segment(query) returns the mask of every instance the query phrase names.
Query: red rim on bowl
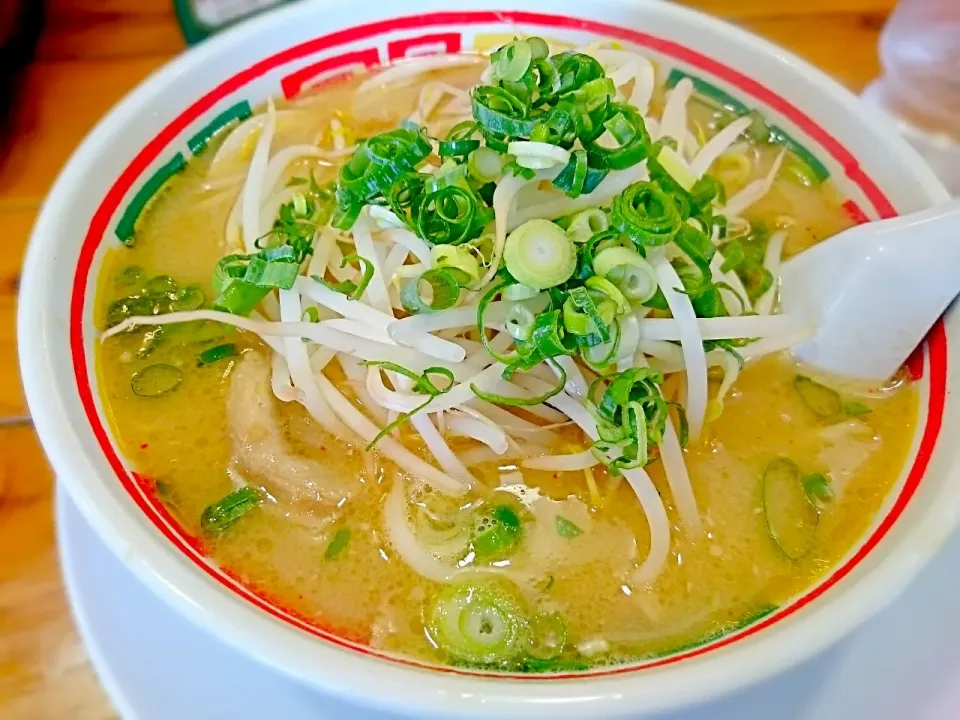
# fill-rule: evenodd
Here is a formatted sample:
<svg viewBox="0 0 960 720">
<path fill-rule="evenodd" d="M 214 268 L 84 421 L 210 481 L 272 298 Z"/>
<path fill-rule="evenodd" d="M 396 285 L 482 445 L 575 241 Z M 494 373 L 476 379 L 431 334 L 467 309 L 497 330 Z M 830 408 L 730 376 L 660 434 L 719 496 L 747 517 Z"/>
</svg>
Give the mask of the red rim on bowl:
<svg viewBox="0 0 960 720">
<path fill-rule="evenodd" d="M 932 454 L 942 424 L 947 378 L 947 340 L 942 320 L 935 325 L 926 341 L 929 392 L 925 426 L 911 467 L 902 488 L 884 517 L 855 553 L 811 590 L 754 623 L 693 649 L 631 665 L 585 673 L 536 675 L 482 673 L 432 665 L 378 651 L 362 643 L 347 639 L 278 604 L 257 588 L 248 586 L 208 561 L 197 539 L 186 532 L 161 504 L 148 480 L 126 468 L 111 441 L 96 407 L 84 346 L 85 303 L 95 253 L 108 232 L 110 221 L 142 174 L 194 123 L 221 101 L 253 81 L 286 64 L 351 43 L 372 40 L 387 33 L 410 32 L 415 34 L 386 43 L 387 57 L 382 59 L 379 44 L 329 57 L 291 72 L 281 79 L 279 90 L 287 99 L 297 94 L 306 84 L 359 66 L 370 67 L 405 57 L 409 51 L 429 48 L 433 52 L 459 52 L 462 36 L 457 27 L 513 22 L 525 26 L 581 31 L 630 43 L 656 52 L 711 75 L 786 117 L 839 165 L 847 178 L 859 189 L 880 218 L 898 214 L 877 184 L 865 174 L 854 156 L 829 133 L 791 103 L 768 88 L 728 66 L 677 43 L 640 32 L 588 20 L 520 11 L 443 12 L 390 19 L 335 32 L 281 51 L 242 70 L 212 89 L 164 127 L 135 157 L 111 187 L 95 213 L 83 241 L 72 287 L 70 313 L 70 343 L 78 391 L 86 414 L 101 449 L 127 493 L 160 532 L 213 580 L 272 616 L 338 646 L 395 663 L 448 673 L 514 678 L 562 679 L 610 676 L 668 665 L 704 654 L 747 638 L 800 610 L 830 589 L 857 567 L 890 530 L 915 494 Z M 202 147 L 204 137 L 249 107 L 245 101 L 227 110 L 187 143 L 191 149 Z M 156 183 L 183 165 L 184 159 L 178 152 L 143 185 L 156 188 Z M 853 199 L 843 204 L 855 222 L 868 219 Z M 923 355 L 919 352 L 910 364 L 911 375 L 918 378 L 923 372 Z M 134 218 L 150 195 L 142 190 L 133 198 Z"/>
</svg>

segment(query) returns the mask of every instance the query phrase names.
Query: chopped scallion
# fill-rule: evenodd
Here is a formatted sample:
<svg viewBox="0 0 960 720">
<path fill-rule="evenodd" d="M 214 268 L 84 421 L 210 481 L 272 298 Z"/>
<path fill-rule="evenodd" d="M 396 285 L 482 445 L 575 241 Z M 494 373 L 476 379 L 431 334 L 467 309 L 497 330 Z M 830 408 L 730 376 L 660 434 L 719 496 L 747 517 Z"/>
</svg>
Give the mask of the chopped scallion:
<svg viewBox="0 0 960 720">
<path fill-rule="evenodd" d="M 583 533 L 582 529 L 574 523 L 563 516 L 557 515 L 556 518 L 556 525 L 557 533 L 562 537 L 569 539 L 577 537 Z"/>
<path fill-rule="evenodd" d="M 850 417 L 855 417 L 871 413 L 872 411 L 868 405 L 858 401 L 851 401 L 843 404 L 843 412 Z"/>
<path fill-rule="evenodd" d="M 634 302 L 644 303 L 651 299 L 658 289 L 656 274 L 650 263 L 634 250 L 620 246 L 606 248 L 597 254 L 593 263 L 594 271 L 600 276 L 612 281 L 628 299 Z"/>
<path fill-rule="evenodd" d="M 355 261 L 361 264 L 361 281 L 357 283 L 351 281 L 331 282 L 325 280 L 316 275 L 312 275 L 313 279 L 335 291 L 346 295 L 349 300 L 357 301 L 362 297 L 374 275 L 374 264 L 367 259 L 355 254 L 350 254 L 343 257 L 339 267 L 344 268 L 351 262 Z"/>
<path fill-rule="evenodd" d="M 133 375 L 131 381 L 131 388 L 135 394 L 141 397 L 157 397 L 165 394 L 177 388 L 183 380 L 183 371 L 172 365 L 163 363 L 148 366 Z"/>
<path fill-rule="evenodd" d="M 447 584 L 436 596 L 428 618 L 428 633 L 441 650 L 465 662 L 481 664 L 503 663 L 523 652 L 526 626 L 519 601 L 499 582 Z"/>
<path fill-rule="evenodd" d="M 527 643 L 527 653 L 538 660 L 551 660 L 557 657 L 562 653 L 567 640 L 566 628 L 559 614 L 542 612 L 536 614 L 530 619 Z"/>
<path fill-rule="evenodd" d="M 129 287 L 139 285 L 142 281 L 144 273 L 143 269 L 139 266 L 135 265 L 129 265 L 120 270 L 116 276 L 116 285 L 123 287 Z"/>
<path fill-rule="evenodd" d="M 832 488 L 832 482 L 829 476 L 819 472 L 809 474 L 803 477 L 801 481 L 802 486 L 809 500 L 820 509 L 834 500 L 835 494 Z"/>
<path fill-rule="evenodd" d="M 521 541 L 523 529 L 521 521 L 516 512 L 507 505 L 496 505 L 480 515 L 475 524 L 471 541 L 470 547 L 478 560 L 490 562 L 501 560 L 513 553 Z"/>
<path fill-rule="evenodd" d="M 248 513 L 259 505 L 261 498 L 259 491 L 251 487 L 243 487 L 231 493 L 205 509 L 201 516 L 201 528 L 207 532 L 220 533 L 226 530 Z"/>
<path fill-rule="evenodd" d="M 235 356 L 239 353 L 234 343 L 225 343 L 205 350 L 199 353 L 197 362 L 198 366 L 205 366 L 226 358 Z"/>
<path fill-rule="evenodd" d="M 591 208 L 578 213 L 571 218 L 566 231 L 571 240 L 578 244 L 586 243 L 596 234 L 607 230 L 610 226 L 610 222 L 606 213 L 599 208 Z"/>
<path fill-rule="evenodd" d="M 351 538 L 351 530 L 346 527 L 340 527 L 335 533 L 333 538 L 327 547 L 324 553 L 324 559 L 328 561 L 333 560 L 342 554 L 347 547 Z"/>
<path fill-rule="evenodd" d="M 563 230 L 552 221 L 541 219 L 534 219 L 526 222 L 514 230 L 507 238 L 503 256 L 506 268 L 517 281 L 532 288 L 543 289 L 556 286 L 570 278 L 576 268 L 576 250 L 574 244 Z"/>
<path fill-rule="evenodd" d="M 434 267 L 408 282 L 404 287 L 401 294 L 401 302 L 403 309 L 412 314 L 437 311 L 452 307 L 456 304 L 460 291 L 460 284 L 449 268 Z"/>
<path fill-rule="evenodd" d="M 799 468 L 791 459 L 780 457 L 769 463 L 763 474 L 763 492 L 764 512 L 770 537 L 784 555 L 794 561 L 801 559 L 811 550 L 815 542 L 819 515 L 817 508 L 811 501 L 801 479 Z"/>
<path fill-rule="evenodd" d="M 819 418 L 824 419 L 830 419 L 838 417 L 842 412 L 842 402 L 838 392 L 804 375 L 796 375 L 793 384 L 805 406 Z"/>
<path fill-rule="evenodd" d="M 482 183 L 496 182 L 502 176 L 504 160 L 502 155 L 489 147 L 480 147 L 470 153 L 467 159 L 467 172 L 474 179 Z"/>
<path fill-rule="evenodd" d="M 477 282 L 480 278 L 480 266 L 475 253 L 465 246 L 437 245 L 431 248 L 431 254 L 435 267 L 442 268 L 461 273 L 462 277 L 455 277 L 461 285 Z"/>
</svg>

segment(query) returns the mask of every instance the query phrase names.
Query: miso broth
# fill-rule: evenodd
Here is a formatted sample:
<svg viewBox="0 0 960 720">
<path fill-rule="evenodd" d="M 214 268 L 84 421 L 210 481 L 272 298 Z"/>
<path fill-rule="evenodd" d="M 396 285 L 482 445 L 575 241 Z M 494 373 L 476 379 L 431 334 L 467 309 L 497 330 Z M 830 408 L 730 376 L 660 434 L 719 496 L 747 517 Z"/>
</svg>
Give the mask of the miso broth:
<svg viewBox="0 0 960 720">
<path fill-rule="evenodd" d="M 694 363 L 682 341 L 633 338 L 629 354 L 614 344 L 630 342 L 629 323 L 672 331 L 678 302 L 692 306 L 701 324 L 763 308 L 777 282 L 768 262 L 774 236 L 786 258 L 851 225 L 837 188 L 804 172 L 802 159 L 761 135 L 740 134 L 708 168 L 719 189 L 698 209 L 700 185 L 684 179 L 708 139 L 735 120 L 695 95 L 684 106 L 677 136 L 655 136 L 678 112 L 664 88 L 656 88 L 648 107 L 630 106 L 638 77 L 616 84 L 607 107 L 589 103 L 600 92 L 592 62 L 619 81 L 616 49 L 591 47 L 597 61 L 548 56 L 536 41 L 520 40 L 513 51 L 476 62 L 408 75 L 381 87 L 368 74 L 270 108 L 223 132 L 161 191 L 140 219 L 132 246 L 111 250 L 100 273 L 96 315 L 103 329 L 120 328 L 96 350 L 103 403 L 122 451 L 170 511 L 216 562 L 272 600 L 341 636 L 430 663 L 530 672 L 578 670 L 659 656 L 741 627 L 806 590 L 837 565 L 867 531 L 905 464 L 917 421 L 918 394 L 907 380 L 867 392 L 859 382 L 809 376 L 772 337 L 739 336 L 703 344 L 707 384 L 698 423 Z M 499 284 L 541 271 L 515 265 L 521 234 L 496 232 L 497 192 L 529 173 L 549 173 L 554 155 L 571 169 L 573 192 L 550 189 L 555 177 L 536 176 L 503 212 L 560 221 L 530 240 L 532 257 L 574 252 L 570 273 L 554 285 L 505 287 L 488 298 L 499 318 L 483 330 L 472 320 L 417 332 L 376 325 L 377 319 L 436 318 L 476 305 Z M 423 134 L 467 145 L 429 145 L 413 168 L 393 167 L 409 186 L 363 199 L 343 189 L 359 174 L 379 189 L 370 167 L 415 151 L 418 129 L 390 141 L 390 157 L 354 158 L 413 115 Z M 602 199 L 605 183 L 630 172 L 679 207 L 673 239 L 659 245 L 635 229 L 621 203 L 630 186 Z M 479 84 L 511 94 L 548 129 L 504 139 L 487 129 L 491 108 L 461 92 Z M 416 409 L 407 419 L 390 402 L 443 402 L 495 361 L 532 357 L 503 384 L 489 371 L 479 393 L 436 414 Z M 647 269 L 631 257 L 602 276 L 593 257 L 620 248 L 655 268 L 659 294 L 640 302 L 625 296 L 630 267 Z M 581 124 L 600 112 L 606 134 L 540 148 L 565 131 L 554 108 L 567 101 Z M 286 148 L 297 147 L 248 213 L 243 188 Z M 256 333 L 232 327 L 228 315 L 168 323 L 162 316 L 216 307 L 259 322 Z M 442 220 L 463 210 L 429 196 L 451 186 L 470 198 L 473 228 Z M 721 215 L 728 201 L 778 167 L 765 191 L 733 218 Z M 578 151 L 587 163 L 614 163 L 592 192 L 576 187 Z M 295 265 L 293 285 L 257 286 L 249 267 L 259 261 L 278 277 Z M 504 167 L 492 181 L 469 160 L 480 147 L 490 148 Z M 280 336 L 277 326 L 309 322 L 334 343 L 299 339 L 305 325 Z M 664 294 L 660 261 L 674 267 L 685 292 Z M 254 295 L 253 307 L 230 306 L 224 285 Z M 562 78 L 533 91 L 516 89 L 537 72 Z M 720 249 L 725 268 L 687 282 Z M 378 430 L 396 424 L 372 446 L 352 411 Z M 563 351 L 551 357 L 538 337 L 553 332 Z M 545 455 L 577 469 L 531 469 Z M 666 470 L 671 442 L 682 442 L 689 426 L 691 437 Z M 559 393 L 531 406 L 510 399 L 544 394 Z M 369 263 L 381 290 L 362 288 Z M 452 276 L 454 305 L 432 311 L 443 302 Z M 583 423 L 603 431 L 597 444 L 585 434 Z M 596 209 L 598 228 L 575 213 Z M 425 462 L 444 484 L 417 474 Z M 624 168 L 628 158 L 633 142 L 643 157 Z M 276 133 L 264 150 L 264 128 L 272 123 Z M 425 259 L 444 272 L 431 281 Z M 662 147 L 682 158 L 678 170 Z"/>
</svg>

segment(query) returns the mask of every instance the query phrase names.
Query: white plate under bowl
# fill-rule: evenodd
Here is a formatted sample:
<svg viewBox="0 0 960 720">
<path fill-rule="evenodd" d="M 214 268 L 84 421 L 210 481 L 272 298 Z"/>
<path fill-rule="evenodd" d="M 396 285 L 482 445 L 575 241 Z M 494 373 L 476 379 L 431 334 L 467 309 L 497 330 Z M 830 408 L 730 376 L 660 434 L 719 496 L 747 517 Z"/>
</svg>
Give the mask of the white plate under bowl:
<svg viewBox="0 0 960 720">
<path fill-rule="evenodd" d="M 58 488 L 56 503 L 57 529 L 62 569 L 74 615 L 98 675 L 124 720 L 276 720 L 399 720 L 400 716 L 383 714 L 334 701 L 242 655 L 196 627 L 143 586 L 94 533 L 66 492 Z M 843 720 L 866 718 L 873 720 L 955 720 L 960 706 L 960 616 L 955 609 L 960 596 L 960 538 L 958 534 L 895 604 L 839 645 L 788 673 L 711 704 L 676 714 L 649 716 L 649 720 Z"/>
</svg>

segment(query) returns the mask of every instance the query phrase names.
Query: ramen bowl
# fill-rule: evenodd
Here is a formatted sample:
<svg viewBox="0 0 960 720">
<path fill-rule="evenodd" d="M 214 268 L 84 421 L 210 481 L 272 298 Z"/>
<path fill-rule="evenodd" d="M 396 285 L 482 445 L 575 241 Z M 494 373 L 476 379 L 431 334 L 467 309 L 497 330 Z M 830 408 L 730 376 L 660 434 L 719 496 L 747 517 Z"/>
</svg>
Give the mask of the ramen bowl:
<svg viewBox="0 0 960 720">
<path fill-rule="evenodd" d="M 844 559 L 811 588 L 749 624 L 698 645 L 633 664 L 548 675 L 499 675 L 431 665 L 381 652 L 305 619 L 212 563 L 120 451 L 107 422 L 93 365 L 95 280 L 107 248 L 125 236 L 157 190 L 219 129 L 272 96 L 290 98 L 355 68 L 369 68 L 420 55 L 491 50 L 516 35 L 534 35 L 575 45 L 609 38 L 651 57 L 663 77 L 690 77 L 697 91 L 744 112 L 756 107 L 844 194 L 844 208 L 857 222 L 914 211 L 948 198 L 933 174 L 896 133 L 829 77 L 779 48 L 724 23 L 671 4 L 604 0 L 590 4 L 537 0 L 497 3 L 420 1 L 397 6 L 330 1 L 303 2 L 231 30 L 182 55 L 149 78 L 106 116 L 77 149 L 48 196 L 32 237 L 23 274 L 18 323 L 23 381 L 38 433 L 58 476 L 87 519 L 111 548 L 148 587 L 198 626 L 249 656 L 324 693 L 419 717 L 532 718 L 624 717 L 701 702 L 789 668 L 831 644 L 890 602 L 937 550 L 955 525 L 960 493 L 956 446 L 946 440 L 957 432 L 960 407 L 949 392 L 957 374 L 948 363 L 948 349 L 960 335 L 960 316 L 951 311 L 936 325 L 909 367 L 920 393 L 920 416 L 906 466 L 869 528 Z"/>
</svg>

